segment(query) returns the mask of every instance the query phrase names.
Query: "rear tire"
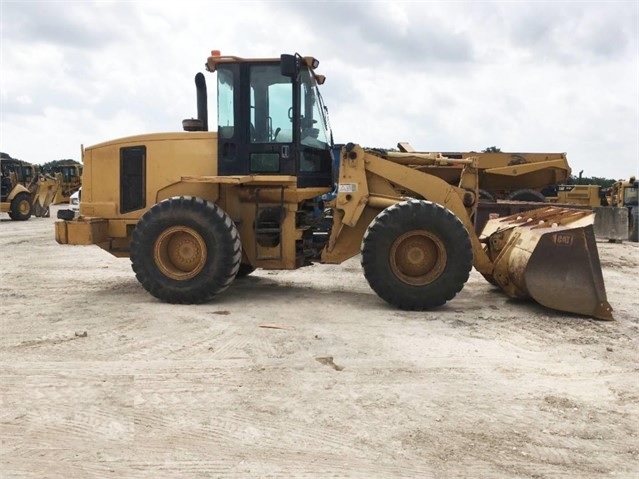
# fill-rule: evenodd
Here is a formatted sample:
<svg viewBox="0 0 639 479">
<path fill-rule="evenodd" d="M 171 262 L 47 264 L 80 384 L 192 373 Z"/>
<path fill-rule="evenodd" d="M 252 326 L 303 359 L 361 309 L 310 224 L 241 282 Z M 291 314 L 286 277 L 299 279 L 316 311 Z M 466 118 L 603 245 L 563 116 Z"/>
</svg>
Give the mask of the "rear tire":
<svg viewBox="0 0 639 479">
<path fill-rule="evenodd" d="M 514 192 L 509 195 L 508 199 L 515 201 L 538 202 L 546 202 L 546 198 L 544 195 L 537 191 L 529 189 L 522 189 Z"/>
<path fill-rule="evenodd" d="M 254 272 L 256 268 L 249 264 L 243 263 L 241 263 L 238 270 L 236 277 L 237 278 L 243 278 L 249 275 L 253 272 Z"/>
<path fill-rule="evenodd" d="M 21 221 L 26 221 L 31 217 L 32 213 L 32 208 L 31 199 L 30 195 L 26 192 L 21 192 L 15 196 L 11 203 L 9 215 L 12 220 Z"/>
<path fill-rule="evenodd" d="M 199 197 L 172 197 L 157 204 L 144 214 L 133 231 L 130 255 L 133 269 L 138 280 L 149 293 L 165 302 L 188 304 L 205 302 L 227 289 L 237 274 L 241 259 L 241 244 L 238 231 L 231 218 L 217 205 Z"/>
<path fill-rule="evenodd" d="M 364 274 L 370 286 L 383 300 L 404 310 L 424 310 L 440 306 L 452 298 L 463 288 L 472 267 L 472 249 L 469 234 L 462 222 L 449 210 L 438 204 L 421 200 L 412 200 L 398 203 L 382 211 L 369 226 L 363 238 L 361 251 Z"/>
</svg>

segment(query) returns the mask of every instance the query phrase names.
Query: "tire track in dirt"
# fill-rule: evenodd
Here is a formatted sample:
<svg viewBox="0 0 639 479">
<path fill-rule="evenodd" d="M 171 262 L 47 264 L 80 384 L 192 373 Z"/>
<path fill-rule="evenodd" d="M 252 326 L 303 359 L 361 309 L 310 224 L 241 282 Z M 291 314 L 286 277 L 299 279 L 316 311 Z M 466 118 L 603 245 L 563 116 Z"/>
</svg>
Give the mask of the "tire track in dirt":
<svg viewBox="0 0 639 479">
<path fill-rule="evenodd" d="M 465 289 L 448 305 L 432 312 L 398 312 L 381 302 L 368 287 L 355 258 L 346 267 L 320 266 L 276 274 L 259 270 L 243 283 L 238 282 L 211 304 L 195 306 L 167 305 L 153 299 L 137 283 L 127 260 L 115 259 L 97 248 L 60 247 L 52 242 L 53 221 L 0 229 L 0 258 L 4 271 L 15 279 L 2 298 L 0 353 L 2 357 L 0 425 L 3 442 L 1 471 L 9 477 L 38 478 L 120 477 L 125 478 L 295 477 L 526 478 L 574 478 L 632 477 L 638 466 L 636 380 L 637 334 L 636 299 L 629 297 L 629 287 L 636 278 L 628 267 L 604 271 L 611 302 L 620 313 L 615 323 L 599 323 L 550 312 L 535 305 L 514 302 L 495 292 L 474 271 Z M 34 255 L 35 275 L 23 269 L 24 259 Z M 318 362 L 317 357 L 332 357 L 341 372 Z M 293 330 L 260 329 L 263 322 L 285 325 Z M 31 242 L 1 248 L 21 234 Z M 636 259 L 639 249 L 615 244 Z M 60 342 L 83 330 L 88 337 Z"/>
<path fill-rule="evenodd" d="M 33 376 L 27 379 L 14 376 L 4 376 L 0 378 L 3 407 L 15 411 L 13 417 L 3 416 L 2 423 L 3 438 L 7 447 L 4 463 L 11 463 L 49 456 L 57 463 L 69 457 L 91 461 L 95 459 L 96 447 L 99 455 L 111 450 L 120 450 L 125 443 L 133 444 L 133 401 L 128 399 L 133 382 L 132 376 L 104 376 L 100 378 L 76 378 L 71 371 L 68 376 Z"/>
</svg>

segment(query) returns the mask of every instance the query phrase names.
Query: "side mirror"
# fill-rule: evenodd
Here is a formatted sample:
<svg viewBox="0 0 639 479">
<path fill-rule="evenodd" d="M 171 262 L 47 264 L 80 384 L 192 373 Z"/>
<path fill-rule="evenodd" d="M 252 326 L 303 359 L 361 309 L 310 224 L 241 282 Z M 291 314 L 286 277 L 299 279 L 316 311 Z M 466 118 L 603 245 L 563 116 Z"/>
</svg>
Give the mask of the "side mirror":
<svg viewBox="0 0 639 479">
<path fill-rule="evenodd" d="M 299 63 L 297 55 L 282 54 L 280 58 L 281 68 L 281 74 L 284 76 L 294 78 L 298 76 L 299 70 Z"/>
</svg>

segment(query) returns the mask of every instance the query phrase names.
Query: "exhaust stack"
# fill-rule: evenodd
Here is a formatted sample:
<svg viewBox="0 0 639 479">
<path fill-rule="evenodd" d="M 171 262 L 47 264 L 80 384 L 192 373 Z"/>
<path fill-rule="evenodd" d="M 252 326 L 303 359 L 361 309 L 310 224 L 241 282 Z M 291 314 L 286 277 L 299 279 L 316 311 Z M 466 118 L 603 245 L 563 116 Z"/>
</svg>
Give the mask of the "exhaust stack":
<svg viewBox="0 0 639 479">
<path fill-rule="evenodd" d="M 185 131 L 208 131 L 208 120 L 207 97 L 207 93 L 206 82 L 203 74 L 200 72 L 195 75 L 197 111 L 197 119 L 190 118 L 182 120 L 182 126 Z"/>
<path fill-rule="evenodd" d="M 197 110 L 198 120 L 200 120 L 202 124 L 202 131 L 208 131 L 208 119 L 207 96 L 207 91 L 205 78 L 202 72 L 198 72 L 195 77 L 196 91 L 197 101 Z"/>
</svg>

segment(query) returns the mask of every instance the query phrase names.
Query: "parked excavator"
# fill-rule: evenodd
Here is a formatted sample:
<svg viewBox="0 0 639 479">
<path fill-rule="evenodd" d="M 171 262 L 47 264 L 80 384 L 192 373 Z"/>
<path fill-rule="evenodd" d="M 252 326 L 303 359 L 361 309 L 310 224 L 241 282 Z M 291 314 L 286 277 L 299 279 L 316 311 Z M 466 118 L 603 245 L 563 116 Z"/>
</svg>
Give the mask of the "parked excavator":
<svg viewBox="0 0 639 479">
<path fill-rule="evenodd" d="M 472 267 L 512 298 L 531 298 L 549 308 L 604 319 L 612 319 L 612 308 L 608 303 L 592 227 L 592 212 L 551 206 L 489 221 L 481 235 L 473 231 L 480 187 L 477 158 L 451 159 L 435 153 L 373 151 L 349 142 L 340 151 L 338 172 L 333 172 L 332 135 L 319 87 L 326 79 L 316 71 L 319 63 L 315 58 L 284 54 L 278 58 L 250 59 L 222 55 L 215 49 L 207 59 L 206 69 L 217 74 L 217 126 L 209 132 L 205 74 L 195 75 L 198 117 L 183 121 L 184 132 L 146 134 L 117 139 L 83 149 L 83 187 L 79 213 L 62 209 L 55 224 L 55 237 L 59 244 L 95 244 L 117 257 L 129 257 L 137 279 L 150 294 L 169 303 L 203 303 L 227 289 L 234 280 L 258 269 L 293 269 L 319 262 L 337 264 L 360 254 L 364 275 L 372 289 L 388 303 L 404 310 L 424 310 L 439 307 L 456 296 L 468 279 Z M 458 184 L 452 185 L 421 167 L 443 163 L 461 165 Z"/>
</svg>

